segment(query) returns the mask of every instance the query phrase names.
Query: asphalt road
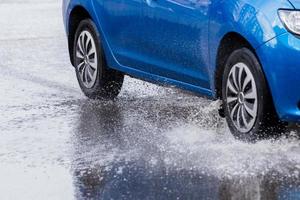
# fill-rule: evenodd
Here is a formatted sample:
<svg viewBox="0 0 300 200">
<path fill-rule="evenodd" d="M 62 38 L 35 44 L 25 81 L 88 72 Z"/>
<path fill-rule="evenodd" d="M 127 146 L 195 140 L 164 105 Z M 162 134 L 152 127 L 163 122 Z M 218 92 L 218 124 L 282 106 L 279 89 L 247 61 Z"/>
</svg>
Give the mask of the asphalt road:
<svg viewBox="0 0 300 200">
<path fill-rule="evenodd" d="M 135 199 L 283 199 L 300 199 L 300 154 L 299 129 L 290 129 L 286 136 L 279 139 L 262 141 L 255 144 L 248 144 L 235 140 L 217 114 L 217 102 L 212 102 L 173 88 L 157 86 L 127 77 L 120 97 L 114 101 L 91 101 L 83 96 L 78 86 L 74 71 L 69 62 L 65 35 L 62 22 L 60 0 L 0 0 L 0 150 L 0 199 L 7 199 Z"/>
</svg>

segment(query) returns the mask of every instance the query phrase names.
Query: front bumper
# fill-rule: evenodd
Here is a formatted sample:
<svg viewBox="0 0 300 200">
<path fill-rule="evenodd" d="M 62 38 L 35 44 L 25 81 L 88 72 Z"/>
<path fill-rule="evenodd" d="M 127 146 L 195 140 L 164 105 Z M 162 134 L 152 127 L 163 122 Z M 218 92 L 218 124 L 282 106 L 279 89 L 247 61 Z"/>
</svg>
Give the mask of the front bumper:
<svg viewBox="0 0 300 200">
<path fill-rule="evenodd" d="M 277 112 L 280 119 L 284 121 L 295 122 L 300 122 L 300 39 L 289 33 L 285 33 L 269 41 L 260 47 L 256 51 L 258 56 L 260 60 L 273 97 L 275 108 Z"/>
</svg>

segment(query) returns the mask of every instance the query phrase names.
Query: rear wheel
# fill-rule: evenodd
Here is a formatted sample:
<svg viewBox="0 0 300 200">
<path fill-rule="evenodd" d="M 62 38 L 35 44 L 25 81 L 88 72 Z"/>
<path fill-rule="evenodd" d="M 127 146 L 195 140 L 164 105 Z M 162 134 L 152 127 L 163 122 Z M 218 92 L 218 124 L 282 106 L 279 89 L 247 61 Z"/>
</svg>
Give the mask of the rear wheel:
<svg viewBox="0 0 300 200">
<path fill-rule="evenodd" d="M 105 58 L 103 50 L 101 45 L 100 36 L 94 23 L 90 19 L 86 19 L 81 22 L 78 27 L 75 36 L 73 58 L 77 77 L 79 84 L 84 94 L 88 97 L 94 99 L 104 98 L 109 99 L 115 98 L 119 93 L 121 89 L 123 83 L 124 75 L 121 73 L 107 67 Z"/>
<path fill-rule="evenodd" d="M 274 108 L 272 98 L 269 92 L 268 86 L 260 65 L 255 55 L 248 48 L 240 48 L 242 49 L 235 50 L 229 57 L 226 63 L 222 85 L 222 91 L 223 107 L 225 112 L 225 116 L 229 127 L 234 136 L 240 139 L 251 141 L 277 135 L 284 130 L 284 124 L 278 120 L 278 118 Z"/>
</svg>

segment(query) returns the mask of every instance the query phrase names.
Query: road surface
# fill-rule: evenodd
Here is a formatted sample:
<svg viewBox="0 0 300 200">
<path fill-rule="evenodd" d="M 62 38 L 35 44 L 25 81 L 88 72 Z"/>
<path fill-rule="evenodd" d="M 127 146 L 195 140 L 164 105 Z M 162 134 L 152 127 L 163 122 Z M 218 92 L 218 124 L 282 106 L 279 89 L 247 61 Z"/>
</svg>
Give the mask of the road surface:
<svg viewBox="0 0 300 200">
<path fill-rule="evenodd" d="M 252 145 L 235 140 L 230 134 L 224 122 L 217 114 L 217 102 L 212 102 L 188 93 L 169 87 L 156 86 L 145 82 L 126 77 L 124 87 L 119 98 L 114 101 L 92 101 L 83 96 L 78 86 L 74 71 L 68 60 L 67 44 L 63 27 L 61 13 L 61 2 L 57 0 L 0 0 L 0 153 L 0 193 L 1 199 L 129 199 L 287 199 L 300 199 L 300 145 L 297 128 L 290 129 L 287 135 L 277 140 L 265 140 Z"/>
</svg>

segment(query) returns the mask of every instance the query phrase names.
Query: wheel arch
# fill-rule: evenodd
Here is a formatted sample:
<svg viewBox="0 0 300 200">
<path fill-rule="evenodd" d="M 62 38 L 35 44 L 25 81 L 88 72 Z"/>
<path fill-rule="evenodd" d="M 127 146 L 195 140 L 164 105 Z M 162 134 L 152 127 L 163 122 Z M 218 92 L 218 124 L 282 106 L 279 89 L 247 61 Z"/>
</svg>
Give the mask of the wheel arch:
<svg viewBox="0 0 300 200">
<path fill-rule="evenodd" d="M 276 111 L 274 104 L 274 100 L 272 94 L 269 84 L 268 80 L 265 73 L 264 68 L 255 49 L 248 40 L 238 33 L 234 32 L 229 32 L 223 37 L 218 48 L 216 60 L 215 81 L 215 90 L 216 98 L 221 99 L 222 97 L 222 88 L 223 74 L 225 69 L 225 65 L 228 58 L 233 51 L 244 47 L 249 49 L 254 55 L 259 63 L 261 67 L 261 70 L 265 79 L 268 92 L 268 98 L 270 98 L 270 109 Z M 278 117 L 278 115 L 275 111 L 274 116 Z M 221 113 L 223 112 L 221 106 Z"/>
<path fill-rule="evenodd" d="M 221 98 L 222 94 L 222 84 L 223 74 L 225 67 L 226 62 L 231 53 L 235 50 L 241 48 L 245 47 L 248 48 L 256 55 L 255 50 L 252 46 L 248 40 L 238 33 L 236 32 L 229 32 L 223 36 L 218 47 L 216 59 L 216 68 L 214 76 L 215 86 L 215 90 L 216 98 Z"/>
<path fill-rule="evenodd" d="M 80 22 L 85 19 L 92 19 L 91 15 L 89 13 L 83 6 L 78 5 L 74 7 L 71 12 L 70 15 L 68 23 L 68 44 L 70 60 L 72 64 L 73 65 L 74 65 L 73 54 L 74 42 L 76 31 L 77 28 Z"/>
<path fill-rule="evenodd" d="M 266 1 L 238 0 L 230 0 L 224 1 L 217 1 L 213 2 L 210 11 L 210 26 L 209 24 L 210 39 L 209 43 L 211 48 L 210 51 L 210 65 L 211 67 L 210 76 L 215 99 L 220 97 L 219 89 L 220 87 L 220 71 L 222 74 L 223 66 L 220 67 L 220 62 L 218 62 L 218 58 L 223 58 L 234 49 L 234 46 L 240 44 L 248 46 L 259 60 L 260 56 L 256 50 L 262 45 L 279 35 L 286 33 L 286 29 L 282 25 L 277 12 L 278 8 L 293 8 L 287 0 L 280 0 L 270 4 Z M 230 42 L 231 45 L 225 45 L 226 41 Z M 225 55 L 221 54 L 225 52 Z"/>
</svg>

